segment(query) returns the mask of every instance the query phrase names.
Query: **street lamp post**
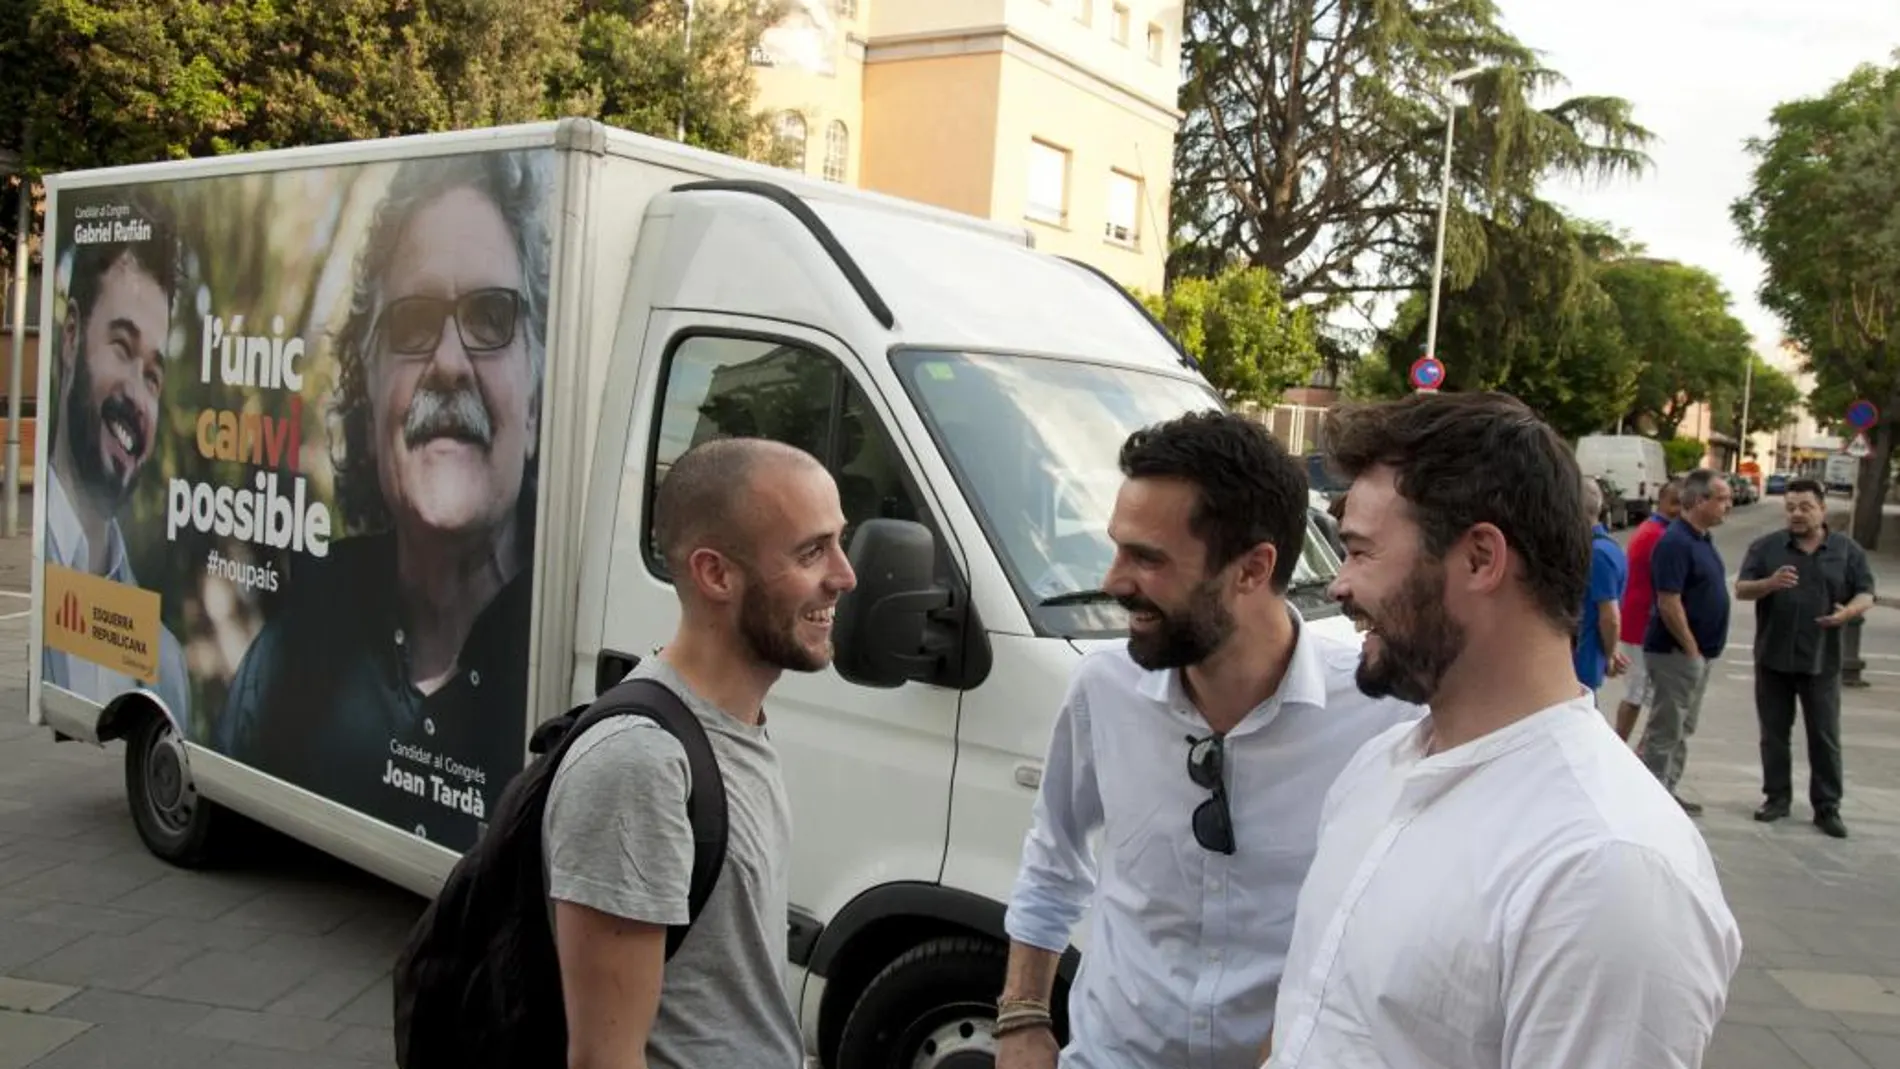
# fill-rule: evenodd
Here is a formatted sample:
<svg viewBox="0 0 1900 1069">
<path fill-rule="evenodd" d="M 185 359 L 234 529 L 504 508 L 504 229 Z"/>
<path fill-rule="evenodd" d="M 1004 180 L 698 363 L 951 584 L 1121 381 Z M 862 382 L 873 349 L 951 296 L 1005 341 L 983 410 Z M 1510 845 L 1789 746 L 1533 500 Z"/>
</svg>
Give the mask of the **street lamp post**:
<svg viewBox="0 0 1900 1069">
<path fill-rule="evenodd" d="M 677 141 L 683 144 L 686 138 L 686 124 L 690 87 L 690 71 L 692 63 L 692 38 L 694 7 L 693 0 L 684 0 L 685 21 L 683 30 L 685 61 L 683 68 L 681 89 L 682 97 L 677 125 Z"/>
<path fill-rule="evenodd" d="M 29 228 L 31 221 L 31 185 L 25 163 L 25 154 L 31 150 L 28 134 L 23 140 L 21 154 L 11 154 L 8 163 L 15 165 L 20 180 L 16 242 L 12 260 L 11 343 L 8 376 L 7 426 L 4 457 L 4 530 L 7 537 L 18 535 L 19 521 L 20 453 L 24 347 L 29 270 L 27 261 Z"/>
<path fill-rule="evenodd" d="M 1446 224 L 1447 218 L 1455 117 L 1454 93 L 1458 84 L 1482 72 L 1484 68 L 1471 66 L 1448 77 L 1445 86 L 1445 107 L 1446 119 L 1441 176 L 1441 185 L 1428 320 L 1428 331 L 1425 355 L 1436 359 L 1436 345 Z"/>
</svg>

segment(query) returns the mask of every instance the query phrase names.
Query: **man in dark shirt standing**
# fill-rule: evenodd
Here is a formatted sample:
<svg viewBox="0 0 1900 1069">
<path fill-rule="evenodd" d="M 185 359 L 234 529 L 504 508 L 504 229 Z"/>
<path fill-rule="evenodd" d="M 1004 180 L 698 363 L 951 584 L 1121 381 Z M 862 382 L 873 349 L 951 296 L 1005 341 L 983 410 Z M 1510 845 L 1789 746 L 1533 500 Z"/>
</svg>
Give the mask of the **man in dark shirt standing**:
<svg viewBox="0 0 1900 1069">
<path fill-rule="evenodd" d="M 1789 816 L 1792 795 L 1790 739 L 1798 697 L 1807 734 L 1810 769 L 1810 798 L 1815 824 L 1830 836 L 1843 839 L 1848 833 L 1838 811 L 1844 790 L 1840 739 L 1841 627 L 1874 605 L 1874 583 L 1864 551 L 1851 538 L 1827 529 L 1822 484 L 1806 478 L 1790 481 L 1784 497 L 1787 529 L 1762 536 L 1749 547 L 1734 587 L 1737 599 L 1756 602 L 1755 683 L 1765 801 L 1755 814 L 1757 821 L 1770 822 Z"/>
<path fill-rule="evenodd" d="M 1726 644 L 1730 609 L 1725 566 L 1709 532 L 1724 521 L 1733 499 L 1728 481 L 1712 470 L 1699 469 L 1683 477 L 1680 493 L 1681 513 L 1658 542 L 1650 560 L 1654 603 L 1644 639 L 1644 660 L 1654 688 L 1654 705 L 1638 751 L 1646 765 L 1674 796 L 1686 762 L 1687 740 L 1694 732 L 1708 679 Z M 1676 796 L 1678 803 L 1691 815 L 1700 814 L 1703 806 Z"/>
</svg>

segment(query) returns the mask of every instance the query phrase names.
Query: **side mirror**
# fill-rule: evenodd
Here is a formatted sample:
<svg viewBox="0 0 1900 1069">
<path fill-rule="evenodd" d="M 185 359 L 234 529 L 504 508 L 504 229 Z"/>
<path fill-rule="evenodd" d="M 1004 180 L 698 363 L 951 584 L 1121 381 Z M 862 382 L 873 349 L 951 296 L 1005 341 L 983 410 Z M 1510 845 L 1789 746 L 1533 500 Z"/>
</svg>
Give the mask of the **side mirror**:
<svg viewBox="0 0 1900 1069">
<path fill-rule="evenodd" d="M 893 689 L 907 682 L 942 683 L 955 673 L 965 615 L 950 589 L 935 581 L 935 541 L 929 529 L 913 521 L 878 518 L 865 521 L 854 536 L 848 553 L 856 576 L 856 587 L 839 600 L 834 623 L 834 664 L 842 677 L 863 685 Z"/>
</svg>

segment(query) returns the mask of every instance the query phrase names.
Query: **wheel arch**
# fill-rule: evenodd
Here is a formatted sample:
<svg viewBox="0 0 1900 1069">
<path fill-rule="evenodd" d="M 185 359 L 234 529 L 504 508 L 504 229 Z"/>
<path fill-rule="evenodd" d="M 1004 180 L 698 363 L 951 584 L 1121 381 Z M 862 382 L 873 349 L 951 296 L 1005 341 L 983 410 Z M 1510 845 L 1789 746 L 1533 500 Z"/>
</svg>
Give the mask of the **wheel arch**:
<svg viewBox="0 0 1900 1069">
<path fill-rule="evenodd" d="M 888 965 L 914 947 L 940 937 L 962 935 L 984 937 L 1007 947 L 1010 941 L 1005 927 L 1006 905 L 984 895 L 941 884 L 915 881 L 885 884 L 866 890 L 851 900 L 812 938 L 802 941 L 809 951 L 804 961 L 793 960 L 824 980 L 825 987 L 819 1012 L 819 1052 L 824 1064 L 833 1064 L 847 1017 L 872 980 Z M 1080 952 L 1072 945 L 1063 953 L 1058 969 L 1056 997 L 1060 999 L 1080 966 Z"/>
</svg>

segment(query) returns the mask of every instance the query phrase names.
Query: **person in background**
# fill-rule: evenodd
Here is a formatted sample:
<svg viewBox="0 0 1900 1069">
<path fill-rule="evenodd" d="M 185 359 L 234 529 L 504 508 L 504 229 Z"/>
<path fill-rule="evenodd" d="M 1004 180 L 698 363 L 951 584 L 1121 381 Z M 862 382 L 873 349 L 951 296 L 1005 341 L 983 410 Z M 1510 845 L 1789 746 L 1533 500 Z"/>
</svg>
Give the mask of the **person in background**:
<svg viewBox="0 0 1900 1069">
<path fill-rule="evenodd" d="M 1629 664 L 1623 675 L 1624 695 L 1616 711 L 1616 731 L 1627 743 L 1630 739 L 1642 710 L 1652 702 L 1653 690 L 1643 656 L 1643 640 L 1653 605 L 1653 591 L 1650 572 L 1652 553 L 1661 536 L 1680 513 L 1680 482 L 1672 479 L 1659 490 L 1655 510 L 1648 515 L 1632 537 L 1626 551 L 1627 580 L 1620 608 L 1620 640 L 1617 647 Z"/>
<path fill-rule="evenodd" d="M 1394 727 L 1361 748 L 1325 797 L 1317 852 L 1298 899 L 1268 1069 L 1559 1069 L 1699 1066 L 1720 1018 L 1743 947 L 1706 844 L 1695 826 L 1612 730 L 1575 677 L 1570 644 L 1589 579 L 1590 541 L 1575 460 L 1562 438 L 1519 400 L 1496 393 L 1419 394 L 1387 404 L 1334 409 L 1327 421 L 1327 445 L 1339 471 L 1354 480 L 1341 533 L 1352 551 L 1332 590 L 1344 608 L 1371 621 L 1356 681 L 1363 692 L 1430 704 L 1423 721 Z"/>
<path fill-rule="evenodd" d="M 1593 477 L 1584 477 L 1581 482 L 1584 510 L 1592 529 L 1592 549 L 1588 583 L 1580 617 L 1574 660 L 1579 681 L 1595 694 L 1601 687 L 1606 676 L 1619 676 L 1628 666 L 1629 660 L 1617 647 L 1619 635 L 1619 601 L 1625 592 L 1628 567 L 1623 551 L 1598 518 L 1603 506 L 1601 484 Z"/>
<path fill-rule="evenodd" d="M 1848 831 L 1838 812 L 1844 790 L 1840 733 L 1842 627 L 1873 607 L 1876 589 L 1865 552 L 1848 536 L 1828 529 L 1824 487 L 1814 479 L 1800 478 L 1788 483 L 1784 498 L 1787 526 L 1757 539 L 1747 550 L 1734 588 L 1737 599 L 1755 602 L 1756 624 L 1753 653 L 1764 801 L 1754 816 L 1757 821 L 1772 822 L 1789 816 L 1792 792 L 1790 738 L 1798 699 L 1806 732 L 1810 772 L 1809 793 L 1814 823 L 1831 837 L 1845 838 Z"/>
<path fill-rule="evenodd" d="M 1701 468 L 1685 476 L 1680 494 L 1681 513 L 1659 540 L 1651 556 L 1651 581 L 1656 601 L 1645 632 L 1644 659 L 1654 690 L 1654 705 L 1638 749 L 1643 761 L 1674 795 L 1686 764 L 1688 738 L 1694 733 L 1710 674 L 1726 646 L 1730 609 L 1725 566 L 1711 532 L 1724 521 L 1732 503 L 1733 488 L 1719 472 Z M 1676 796 L 1679 804 L 1692 815 L 1702 813 L 1702 805 Z"/>
<path fill-rule="evenodd" d="M 1108 532 L 1118 549 L 1102 586 L 1130 612 L 1127 644 L 1091 653 L 1076 668 L 1053 730 L 1005 926 L 1012 943 L 996 1021 L 997 1069 L 1257 1069 L 1268 1034 L 1298 890 L 1315 846 L 1321 801 L 1334 775 L 1368 739 L 1423 712 L 1410 702 L 1367 697 L 1352 682 L 1359 646 L 1306 624 L 1285 597 L 1306 533 L 1306 475 L 1264 427 L 1239 415 L 1205 411 L 1139 430 L 1121 448 L 1123 476 Z M 1068 998 L 1069 1045 L 1059 1052 L 1050 1005 L 1058 963 L 1085 911 L 1091 925 L 1088 949 Z"/>
</svg>

